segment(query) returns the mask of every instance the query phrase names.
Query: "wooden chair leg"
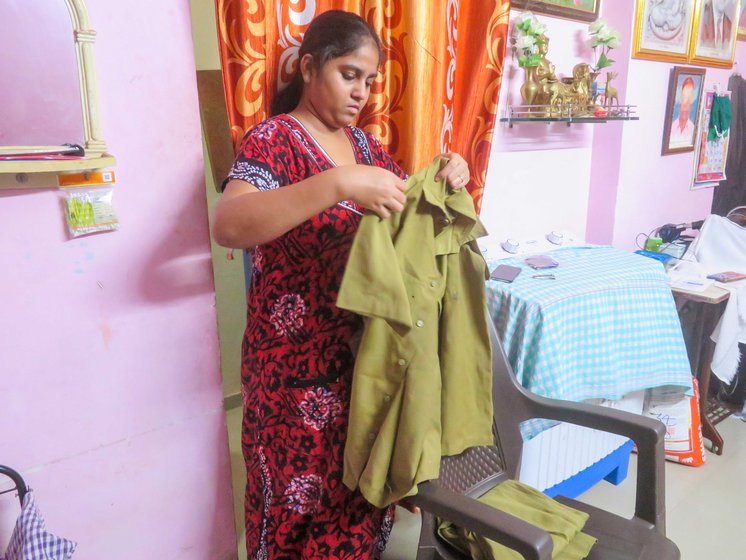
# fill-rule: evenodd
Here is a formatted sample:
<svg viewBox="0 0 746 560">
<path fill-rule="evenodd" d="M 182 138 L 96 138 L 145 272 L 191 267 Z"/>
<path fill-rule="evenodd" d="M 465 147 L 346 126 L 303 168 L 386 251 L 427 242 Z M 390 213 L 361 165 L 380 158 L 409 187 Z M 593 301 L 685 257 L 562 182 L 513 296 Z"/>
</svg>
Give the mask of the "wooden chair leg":
<svg viewBox="0 0 746 560">
<path fill-rule="evenodd" d="M 700 413 L 703 437 L 711 441 L 713 454 L 723 455 L 724 440 L 708 416 L 709 389 L 712 372 L 711 367 L 715 344 L 710 338 L 710 334 L 714 329 L 719 316 L 720 305 L 707 305 L 700 322 L 703 327 L 703 343 L 704 349 L 700 354 L 697 376 L 699 384 L 700 400 Z"/>
</svg>

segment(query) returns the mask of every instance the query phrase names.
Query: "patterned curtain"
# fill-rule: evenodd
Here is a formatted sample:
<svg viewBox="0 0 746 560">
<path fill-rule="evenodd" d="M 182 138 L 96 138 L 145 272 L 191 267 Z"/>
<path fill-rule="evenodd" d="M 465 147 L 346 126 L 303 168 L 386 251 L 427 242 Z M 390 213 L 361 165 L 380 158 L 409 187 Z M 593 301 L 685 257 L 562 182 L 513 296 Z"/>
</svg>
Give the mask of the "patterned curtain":
<svg viewBox="0 0 746 560">
<path fill-rule="evenodd" d="M 216 0 L 220 51 L 232 138 L 236 147 L 247 129 L 266 118 L 273 93 L 288 82 L 294 71 L 302 35 L 315 15 L 332 8 L 353 11 L 363 16 L 382 37 L 386 58 L 367 105 L 359 117 L 357 125 L 375 134 L 406 171 L 415 172 L 429 163 L 440 152 L 456 151 L 467 159 L 473 175 L 468 187 L 479 209 L 488 164 L 508 35 L 510 0 Z"/>
</svg>

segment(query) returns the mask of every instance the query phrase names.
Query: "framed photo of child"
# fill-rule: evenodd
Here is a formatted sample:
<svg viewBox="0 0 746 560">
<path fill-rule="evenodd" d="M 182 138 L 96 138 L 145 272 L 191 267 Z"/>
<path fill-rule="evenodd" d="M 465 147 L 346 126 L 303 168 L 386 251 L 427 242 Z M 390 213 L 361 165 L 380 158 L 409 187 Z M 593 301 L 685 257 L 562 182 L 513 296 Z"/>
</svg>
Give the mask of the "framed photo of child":
<svg viewBox="0 0 746 560">
<path fill-rule="evenodd" d="M 692 27 L 698 0 L 636 0 L 636 11 L 632 54 L 633 58 L 646 59 L 667 62 L 686 62 L 688 59 L 692 33 Z"/>
<path fill-rule="evenodd" d="M 671 72 L 664 124 L 664 128 L 661 154 L 666 155 L 693 151 L 695 146 L 704 82 L 705 69 L 678 66 L 674 66 Z"/>
</svg>

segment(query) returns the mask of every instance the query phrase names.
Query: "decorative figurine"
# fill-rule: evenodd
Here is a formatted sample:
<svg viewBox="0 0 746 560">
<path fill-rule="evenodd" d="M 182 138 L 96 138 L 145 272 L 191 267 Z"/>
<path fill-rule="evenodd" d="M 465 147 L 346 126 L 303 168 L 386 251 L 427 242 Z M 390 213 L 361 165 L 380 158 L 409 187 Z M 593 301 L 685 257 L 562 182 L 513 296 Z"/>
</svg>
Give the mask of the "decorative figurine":
<svg viewBox="0 0 746 560">
<path fill-rule="evenodd" d="M 619 33 L 608 26 L 605 21 L 599 20 L 590 25 L 591 45 L 594 51 L 595 64 L 580 63 L 573 66 L 572 77 L 559 78 L 552 63 L 547 57 L 549 49 L 549 38 L 546 34 L 546 26 L 542 24 L 528 11 L 515 19 L 514 25 L 513 46 L 518 56 L 518 64 L 524 71 L 524 80 L 520 89 L 525 114 L 534 117 L 566 117 L 605 116 L 610 114 L 614 101 L 619 112 L 618 90 L 610 83 L 619 74 L 608 71 L 605 85 L 597 80 L 601 69 L 609 66 L 614 62 L 608 55 L 610 50 L 619 46 Z"/>
<path fill-rule="evenodd" d="M 611 81 L 619 75 L 615 72 L 607 72 L 607 78 L 606 83 L 604 104 L 607 112 L 611 115 L 611 110 L 613 102 L 616 101 L 617 109 L 619 109 L 618 90 L 617 88 L 611 85 Z"/>
</svg>

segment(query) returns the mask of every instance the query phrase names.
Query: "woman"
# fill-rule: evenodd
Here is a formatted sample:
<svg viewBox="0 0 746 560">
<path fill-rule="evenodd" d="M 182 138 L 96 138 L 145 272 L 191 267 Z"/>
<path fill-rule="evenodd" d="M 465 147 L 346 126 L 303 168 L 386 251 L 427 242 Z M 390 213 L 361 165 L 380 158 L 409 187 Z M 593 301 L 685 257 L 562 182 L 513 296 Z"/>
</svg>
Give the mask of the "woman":
<svg viewBox="0 0 746 560">
<path fill-rule="evenodd" d="M 253 249 L 253 273 L 248 302 L 248 317 L 242 353 L 242 382 L 244 401 L 242 444 L 247 470 L 246 509 L 246 536 L 249 559 L 378 559 L 392 523 L 392 511 L 376 509 L 342 484 L 343 452 L 354 358 L 350 346 L 362 326 L 360 318 L 334 306 L 351 243 L 365 208 L 384 218 L 403 209 L 406 175 L 372 136 L 350 125 L 366 103 L 382 57 L 381 40 L 361 17 L 341 11 L 327 11 L 312 20 L 299 50 L 299 68 L 291 84 L 272 101 L 272 116 L 246 133 L 215 212 L 214 237 L 224 247 Z M 457 154 L 448 154 L 449 162 L 438 174 L 454 188 L 465 186 L 469 178 L 466 162 Z"/>
</svg>

